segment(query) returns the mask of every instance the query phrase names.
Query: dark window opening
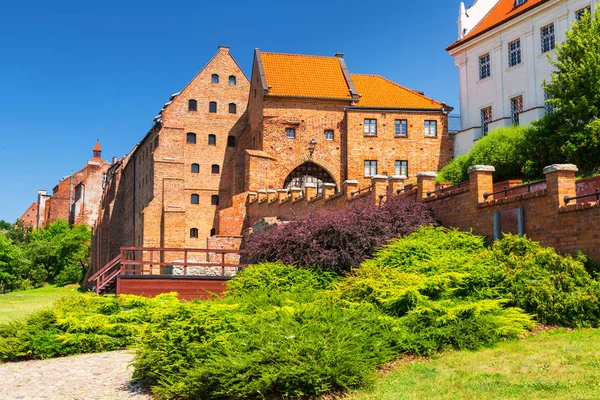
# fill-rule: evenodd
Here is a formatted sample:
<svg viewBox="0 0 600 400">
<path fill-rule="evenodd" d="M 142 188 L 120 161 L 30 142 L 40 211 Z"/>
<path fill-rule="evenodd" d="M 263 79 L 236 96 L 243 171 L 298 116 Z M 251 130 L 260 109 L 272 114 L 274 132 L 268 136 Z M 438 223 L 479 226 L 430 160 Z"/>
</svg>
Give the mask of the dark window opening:
<svg viewBox="0 0 600 400">
<path fill-rule="evenodd" d="M 195 144 L 196 142 L 196 135 L 197 134 L 189 132 L 191 133 L 187 133 L 186 138 L 186 142 L 189 143 Z"/>
<path fill-rule="evenodd" d="M 199 164 L 195 163 L 191 165 L 191 172 L 194 173 L 199 173 L 200 167 L 199 169 Z"/>
<path fill-rule="evenodd" d="M 230 77 L 229 75 L 229 85 L 236 85 L 237 81 L 235 76 L 231 75 Z"/>
<path fill-rule="evenodd" d="M 198 229 L 196 228 L 191 228 L 190 231 L 190 238 L 198 238 Z"/>
<path fill-rule="evenodd" d="M 193 99 L 190 99 L 188 102 L 188 111 L 197 111 L 197 101 Z"/>
<path fill-rule="evenodd" d="M 229 113 L 234 114 L 238 113 L 237 112 L 237 107 L 235 103 L 229 103 Z"/>
<path fill-rule="evenodd" d="M 211 198 L 211 205 L 218 206 L 219 204 L 219 196 L 217 195 L 212 195 Z"/>
<path fill-rule="evenodd" d="M 214 83 L 219 83 L 219 75 L 217 74 L 212 74 L 211 78 L 211 82 Z"/>
<path fill-rule="evenodd" d="M 191 197 L 191 204 L 199 204 L 199 195 L 197 194 L 192 194 Z"/>
<path fill-rule="evenodd" d="M 216 232 L 216 229 L 215 228 L 211 228 L 210 232 L 210 236 L 215 236 Z"/>
<path fill-rule="evenodd" d="M 236 138 L 233 136 L 228 136 L 227 142 L 227 146 L 230 147 L 236 147 Z"/>
<path fill-rule="evenodd" d="M 220 169 L 219 165 L 215 164 L 213 164 L 211 168 L 212 173 L 214 174 L 218 174 L 220 173 Z"/>
<path fill-rule="evenodd" d="M 216 113 L 217 111 L 217 103 L 213 101 L 209 103 L 209 112 L 212 113 Z"/>
<path fill-rule="evenodd" d="M 209 134 L 208 137 L 208 145 L 215 146 L 216 146 L 216 136 L 213 134 Z"/>
</svg>

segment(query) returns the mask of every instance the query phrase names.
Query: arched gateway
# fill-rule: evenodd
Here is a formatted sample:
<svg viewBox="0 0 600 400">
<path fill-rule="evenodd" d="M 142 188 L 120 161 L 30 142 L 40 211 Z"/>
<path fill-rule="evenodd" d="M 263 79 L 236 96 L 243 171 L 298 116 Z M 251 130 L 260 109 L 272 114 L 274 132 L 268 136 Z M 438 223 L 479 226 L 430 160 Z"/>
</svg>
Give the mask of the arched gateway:
<svg viewBox="0 0 600 400">
<path fill-rule="evenodd" d="M 295 187 L 304 188 L 307 183 L 313 183 L 317 185 L 317 193 L 322 193 L 322 183 L 331 183 L 336 184 L 335 180 L 333 178 L 329 173 L 329 172 L 322 167 L 312 162 L 308 161 L 300 165 L 290 172 L 290 173 L 286 178 L 284 184 L 284 188 L 289 189 Z M 337 185 L 336 186 L 336 192 L 337 190 Z"/>
</svg>

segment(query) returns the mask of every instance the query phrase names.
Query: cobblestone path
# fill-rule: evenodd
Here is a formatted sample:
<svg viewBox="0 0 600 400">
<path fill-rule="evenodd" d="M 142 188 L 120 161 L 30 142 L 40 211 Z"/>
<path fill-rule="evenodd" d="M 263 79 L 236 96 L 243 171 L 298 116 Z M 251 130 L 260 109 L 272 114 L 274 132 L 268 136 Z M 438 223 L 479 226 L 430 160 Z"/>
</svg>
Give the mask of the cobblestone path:
<svg viewBox="0 0 600 400">
<path fill-rule="evenodd" d="M 51 400 L 63 400 L 67 399 L 88 400 L 147 400 L 153 398 L 136 385 L 130 381 L 132 370 L 128 365 L 134 355 L 124 350 L 104 353 L 84 355 L 37 361 L 29 361 L 0 364 L 0 399 Z"/>
</svg>

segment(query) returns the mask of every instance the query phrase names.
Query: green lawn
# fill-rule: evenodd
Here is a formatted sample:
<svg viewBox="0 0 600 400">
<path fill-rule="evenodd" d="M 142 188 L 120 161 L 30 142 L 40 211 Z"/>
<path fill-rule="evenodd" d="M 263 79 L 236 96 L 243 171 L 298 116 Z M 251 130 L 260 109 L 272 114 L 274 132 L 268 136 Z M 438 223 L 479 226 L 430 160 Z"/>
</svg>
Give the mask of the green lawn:
<svg viewBox="0 0 600 400">
<path fill-rule="evenodd" d="M 40 288 L 23 291 L 10 292 L 4 295 L 0 294 L 0 323 L 4 323 L 27 315 L 35 311 L 51 305 L 56 299 L 67 294 L 78 293 L 79 285 L 68 285 L 64 287 L 57 287 L 53 285 L 49 285 Z"/>
<path fill-rule="evenodd" d="M 475 352 L 463 351 L 446 353 L 431 360 L 402 363 L 398 368 L 386 374 L 380 373 L 372 390 L 348 395 L 347 400 L 385 400 L 422 399 L 466 400 L 483 399 L 519 399 L 536 400 L 540 399 L 565 400 L 600 399 L 600 330 L 578 330 L 570 332 L 563 330 L 554 330 L 521 340 L 504 343 L 494 348 Z"/>
</svg>

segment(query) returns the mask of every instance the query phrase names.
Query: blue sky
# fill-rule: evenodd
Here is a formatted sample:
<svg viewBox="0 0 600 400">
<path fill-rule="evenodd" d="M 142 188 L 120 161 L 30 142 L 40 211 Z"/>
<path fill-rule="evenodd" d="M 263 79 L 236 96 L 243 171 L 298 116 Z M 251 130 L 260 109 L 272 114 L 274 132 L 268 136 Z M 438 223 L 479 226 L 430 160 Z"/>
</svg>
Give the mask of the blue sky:
<svg viewBox="0 0 600 400">
<path fill-rule="evenodd" d="M 90 157 L 96 138 L 100 139 L 105 159 L 123 156 L 146 134 L 154 117 L 172 93 L 178 92 L 198 72 L 217 50 L 218 45 L 227 45 L 246 74 L 250 75 L 254 47 L 266 51 L 328 55 L 343 51 L 350 72 L 380 74 L 405 86 L 419 90 L 458 109 L 458 75 L 452 59 L 443 49 L 456 39 L 459 0 L 433 0 L 428 2 L 388 1 L 181 1 L 37 1 L 25 2 L 3 2 L 0 30 L 0 219 L 14 222 L 36 198 L 38 189 L 52 190 L 60 178 L 81 168 Z"/>
</svg>

